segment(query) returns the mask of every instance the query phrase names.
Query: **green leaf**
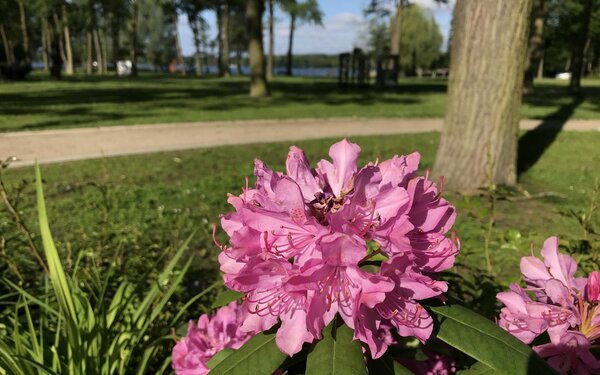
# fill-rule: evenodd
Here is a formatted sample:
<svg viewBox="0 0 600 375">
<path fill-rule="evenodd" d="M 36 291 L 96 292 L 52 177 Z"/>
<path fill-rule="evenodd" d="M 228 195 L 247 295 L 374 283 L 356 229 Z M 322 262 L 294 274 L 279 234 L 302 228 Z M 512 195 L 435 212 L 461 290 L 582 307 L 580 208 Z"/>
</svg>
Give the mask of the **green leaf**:
<svg viewBox="0 0 600 375">
<path fill-rule="evenodd" d="M 230 355 L 235 352 L 235 350 L 226 348 L 218 352 L 208 361 L 207 365 L 209 369 L 213 369 Z"/>
<path fill-rule="evenodd" d="M 224 306 L 230 303 L 230 302 L 238 300 L 242 298 L 243 294 L 239 292 L 228 289 L 218 294 L 213 303 L 211 307 L 214 309 Z"/>
<path fill-rule="evenodd" d="M 286 357 L 279 349 L 275 342 L 275 333 L 269 334 L 260 333 L 247 342 L 246 344 L 219 363 L 215 368 L 211 370 L 211 375 L 218 375 L 222 374 L 233 375 L 243 375 L 272 374 L 282 364 Z"/>
<path fill-rule="evenodd" d="M 504 374 L 504 373 L 498 370 L 493 369 L 480 362 L 477 362 L 468 369 L 461 371 L 458 372 L 459 375 L 497 375 Z"/>
<path fill-rule="evenodd" d="M 359 341 L 352 341 L 353 335 L 353 331 L 344 324 L 337 324 L 338 319 L 334 319 L 334 321 L 323 330 L 323 339 L 318 342 L 308 356 L 307 362 L 306 375 L 367 375 L 367 370 L 363 356 L 362 349 Z"/>
<path fill-rule="evenodd" d="M 557 374 L 554 370 L 529 347 L 513 336 L 508 333 L 486 318 L 468 309 L 458 305 L 449 305 L 430 308 L 438 316 L 439 325 L 438 338 L 491 368 L 511 375 L 528 374 Z"/>
<path fill-rule="evenodd" d="M 414 373 L 410 370 L 392 358 L 387 356 L 383 356 L 378 359 L 369 361 L 368 366 L 369 374 L 386 375 L 413 375 Z"/>
</svg>

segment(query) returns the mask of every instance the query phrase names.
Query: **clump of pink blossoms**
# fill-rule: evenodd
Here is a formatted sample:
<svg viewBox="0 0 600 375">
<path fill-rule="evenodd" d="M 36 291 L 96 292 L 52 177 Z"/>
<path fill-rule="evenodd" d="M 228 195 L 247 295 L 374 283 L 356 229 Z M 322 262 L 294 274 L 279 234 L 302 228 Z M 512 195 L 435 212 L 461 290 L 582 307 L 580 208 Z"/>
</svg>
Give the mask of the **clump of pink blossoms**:
<svg viewBox="0 0 600 375">
<path fill-rule="evenodd" d="M 241 324 L 241 310 L 235 301 L 219 309 L 211 316 L 205 314 L 201 315 L 197 324 L 190 320 L 188 328 L 187 335 L 177 342 L 172 353 L 172 366 L 177 375 L 204 375 L 209 373 L 208 361 L 217 353 L 223 349 L 238 349 L 250 339 L 254 333 L 241 331 L 239 328 Z"/>
<path fill-rule="evenodd" d="M 600 343 L 600 274 L 595 270 L 587 277 L 574 277 L 577 267 L 575 260 L 569 256 L 558 252 L 558 238 L 550 237 L 545 242 L 541 251 L 544 261 L 532 256 L 522 257 L 520 267 L 527 288 L 522 288 L 516 284 L 511 284 L 509 292 L 501 292 L 496 296 L 505 306 L 501 311 L 498 325 L 527 344 L 545 332 L 549 335 L 550 343 L 532 347 L 541 356 L 547 358 L 548 363 L 562 374 L 600 374 L 600 361 L 589 351 L 593 345 Z M 529 293 L 533 293 L 535 299 L 531 298 Z"/>
<path fill-rule="evenodd" d="M 286 163 L 286 173 L 272 171 L 262 161 L 255 160 L 256 187 L 246 187 L 240 196 L 230 195 L 228 201 L 236 210 L 221 217 L 221 226 L 229 237 L 229 243 L 221 246 L 219 259 L 226 286 L 244 294 L 242 331 L 253 332 L 266 331 L 281 321 L 276 337 L 277 346 L 286 354 L 292 355 L 300 351 L 303 344 L 322 338 L 322 329 L 338 315 L 354 332 L 354 337 L 367 344 L 374 359 L 383 355 L 391 341 L 384 327 L 392 327 L 400 336 L 414 336 L 423 341 L 428 340 L 433 328 L 433 320 L 418 301 L 440 296 L 448 289 L 445 282 L 435 280 L 436 274 L 451 267 L 458 252 L 458 242 L 445 236 L 453 224 L 455 217 L 455 208 L 441 197 L 434 182 L 415 175 L 421 155 L 415 153 L 357 167 L 360 150 L 358 145 L 343 140 L 331 146 L 329 153 L 332 161 L 322 160 L 312 169 L 303 151 L 295 146 L 291 146 Z M 375 259 L 383 259 L 379 267 L 373 265 Z"/>
</svg>

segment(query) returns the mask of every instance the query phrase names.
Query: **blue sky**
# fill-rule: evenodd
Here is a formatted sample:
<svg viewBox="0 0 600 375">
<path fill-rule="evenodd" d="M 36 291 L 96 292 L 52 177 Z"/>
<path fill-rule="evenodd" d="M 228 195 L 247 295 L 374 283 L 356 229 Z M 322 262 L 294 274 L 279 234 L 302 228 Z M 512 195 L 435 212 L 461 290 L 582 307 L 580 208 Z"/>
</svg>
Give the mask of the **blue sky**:
<svg viewBox="0 0 600 375">
<path fill-rule="evenodd" d="M 302 25 L 298 27 L 294 35 L 294 54 L 320 53 L 333 54 L 350 51 L 354 47 L 364 44 L 364 36 L 366 32 L 366 22 L 362 11 L 368 4 L 370 0 L 320 0 L 319 3 L 324 14 L 323 26 L 307 25 Z M 413 0 L 413 2 L 429 9 L 439 25 L 444 37 L 444 44 L 443 49 L 445 49 L 450 27 L 452 9 L 454 1 L 450 0 L 448 4 L 439 5 L 433 0 Z M 286 54 L 289 34 L 289 18 L 277 9 L 276 14 L 275 37 L 275 54 Z M 183 50 L 185 55 L 191 55 L 194 51 L 191 31 L 187 23 L 186 17 L 180 17 L 178 26 Z M 210 37 L 215 36 L 215 19 L 214 12 L 207 12 L 203 15 L 208 21 L 211 27 Z"/>
</svg>

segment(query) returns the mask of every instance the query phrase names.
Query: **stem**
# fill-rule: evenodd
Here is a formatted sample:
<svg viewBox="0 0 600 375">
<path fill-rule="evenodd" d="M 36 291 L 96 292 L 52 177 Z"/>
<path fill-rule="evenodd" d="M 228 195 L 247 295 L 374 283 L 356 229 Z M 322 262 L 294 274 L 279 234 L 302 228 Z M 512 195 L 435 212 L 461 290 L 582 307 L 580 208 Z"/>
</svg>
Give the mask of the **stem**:
<svg viewBox="0 0 600 375">
<path fill-rule="evenodd" d="M 43 259 L 39 250 L 33 241 L 33 239 L 30 232 L 22 218 L 10 200 L 8 196 L 6 188 L 3 179 L 2 170 L 0 170 L 0 194 L 4 203 L 14 220 L 18 227 L 20 231 L 25 237 L 30 249 L 37 261 L 46 273 L 48 269 Z"/>
<path fill-rule="evenodd" d="M 381 254 L 381 249 L 377 249 L 379 250 L 374 251 L 371 253 L 367 255 L 357 263 L 359 267 L 363 265 L 363 263 L 367 261 L 369 259 L 379 254 Z"/>
</svg>

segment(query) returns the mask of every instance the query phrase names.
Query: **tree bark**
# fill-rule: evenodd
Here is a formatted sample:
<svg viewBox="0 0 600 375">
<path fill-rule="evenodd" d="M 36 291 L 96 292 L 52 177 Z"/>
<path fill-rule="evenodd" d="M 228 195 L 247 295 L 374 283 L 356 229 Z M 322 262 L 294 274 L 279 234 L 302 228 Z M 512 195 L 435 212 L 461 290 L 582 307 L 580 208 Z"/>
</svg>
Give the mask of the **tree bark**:
<svg viewBox="0 0 600 375">
<path fill-rule="evenodd" d="M 531 14 L 529 38 L 528 48 L 525 67 L 523 93 L 529 93 L 533 90 L 534 78 L 537 73 L 543 53 L 544 41 L 543 37 L 544 21 L 544 0 L 533 0 L 533 5 Z"/>
<path fill-rule="evenodd" d="M 262 16 L 264 12 L 264 0 L 247 0 L 246 7 L 246 19 L 249 38 L 249 49 L 250 67 L 251 71 L 250 76 L 250 97 L 264 97 L 269 95 L 269 88 L 266 80 L 265 67 L 265 61 L 263 48 L 262 23 Z"/>
<path fill-rule="evenodd" d="M 524 61 L 527 47 L 528 16 L 531 8 L 531 0 L 510 0 L 499 2 L 495 0 L 458 0 L 455 6 L 452 28 L 451 63 L 448 90 L 448 102 L 443 131 L 434 169 L 435 174 L 446 176 L 445 186 L 452 190 L 475 194 L 478 188 L 491 184 L 516 184 L 517 141 L 518 137 Z"/>
<path fill-rule="evenodd" d="M 118 74 L 117 69 L 117 63 L 120 57 L 120 25 L 121 21 L 119 16 L 115 12 L 111 16 L 111 33 L 112 55 L 112 60 L 115 70 L 115 74 Z"/>
<path fill-rule="evenodd" d="M 274 7 L 273 0 L 268 0 L 268 9 L 269 13 L 268 16 L 269 38 L 269 46 L 267 64 L 267 80 L 271 82 L 273 78 L 274 60 Z"/>
<path fill-rule="evenodd" d="M 584 6 L 581 18 L 581 25 L 574 45 L 574 49 L 572 54 L 570 88 L 571 92 L 575 94 L 579 93 L 581 89 L 581 81 L 584 71 L 584 52 L 589 32 L 589 28 L 592 11 L 592 0 L 584 0 Z"/>
<path fill-rule="evenodd" d="M 20 18 L 20 25 L 22 37 L 22 45 L 25 57 L 25 63 L 30 65 L 31 59 L 29 44 L 29 40 L 27 26 L 27 19 L 25 7 L 23 3 L 23 0 L 19 0 L 18 3 Z"/>
<path fill-rule="evenodd" d="M 290 23 L 290 29 L 288 47 L 287 55 L 286 68 L 286 76 L 292 76 L 293 58 L 293 36 L 295 29 L 295 23 L 296 17 L 293 13 L 291 16 Z"/>
<path fill-rule="evenodd" d="M 48 27 L 46 18 L 43 15 L 41 18 L 41 33 L 42 51 L 43 71 L 48 73 L 49 67 L 49 55 L 50 43 L 48 43 L 47 30 Z"/>
<path fill-rule="evenodd" d="M 538 79 L 542 79 L 543 78 L 544 70 L 544 63 L 545 49 L 545 45 L 544 48 L 542 48 L 540 59 L 538 66 L 537 74 L 536 78 Z"/>
<path fill-rule="evenodd" d="M 62 7 L 62 19 L 64 39 L 65 61 L 65 75 L 74 75 L 74 69 L 73 56 L 70 35 L 68 19 L 65 4 Z"/>
<path fill-rule="evenodd" d="M 131 24 L 130 45 L 130 59 L 132 63 L 132 67 L 131 76 L 137 76 L 138 72 L 137 65 L 137 61 L 138 53 L 137 55 L 138 41 L 138 33 L 139 11 L 139 7 L 138 0 L 134 0 L 132 6 L 132 20 Z"/>
</svg>

